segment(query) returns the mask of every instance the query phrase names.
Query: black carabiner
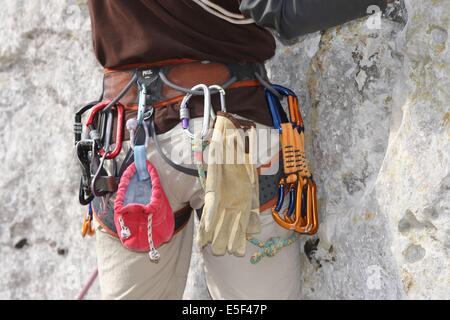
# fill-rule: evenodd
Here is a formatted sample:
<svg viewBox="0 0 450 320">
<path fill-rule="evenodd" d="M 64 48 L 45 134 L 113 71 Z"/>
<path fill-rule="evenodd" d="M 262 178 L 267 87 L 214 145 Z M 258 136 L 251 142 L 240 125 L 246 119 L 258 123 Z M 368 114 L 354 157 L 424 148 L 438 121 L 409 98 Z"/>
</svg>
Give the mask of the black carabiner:
<svg viewBox="0 0 450 320">
<path fill-rule="evenodd" d="M 91 109 L 100 102 L 98 101 L 94 101 L 82 107 L 75 113 L 74 128 L 75 141 L 75 145 L 80 141 L 82 140 L 82 131 L 83 127 L 82 122 L 82 115 Z"/>
</svg>

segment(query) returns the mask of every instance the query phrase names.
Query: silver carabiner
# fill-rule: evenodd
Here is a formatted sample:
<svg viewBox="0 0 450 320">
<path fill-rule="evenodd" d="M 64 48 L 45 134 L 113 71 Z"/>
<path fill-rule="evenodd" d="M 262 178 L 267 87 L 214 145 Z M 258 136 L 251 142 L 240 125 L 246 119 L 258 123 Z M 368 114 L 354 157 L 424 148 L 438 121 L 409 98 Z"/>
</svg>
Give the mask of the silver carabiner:
<svg viewBox="0 0 450 320">
<path fill-rule="evenodd" d="M 202 90 L 204 97 L 204 106 L 203 121 L 202 130 L 200 136 L 202 140 L 206 138 L 208 134 L 210 127 L 210 120 L 212 107 L 211 104 L 211 97 L 209 88 L 204 84 L 200 84 L 195 86 L 190 90 L 196 91 L 194 90 Z M 195 135 L 190 129 L 189 123 L 190 115 L 188 107 L 188 103 L 191 98 L 194 94 L 187 94 L 183 99 L 180 106 L 180 119 L 185 133 L 189 138 L 194 139 Z"/>
<path fill-rule="evenodd" d="M 220 95 L 221 111 L 223 112 L 227 112 L 226 109 L 226 102 L 225 98 L 226 92 L 224 88 L 218 85 L 212 85 L 208 87 L 210 91 L 215 90 L 217 90 L 218 91 Z M 211 106 L 211 117 L 214 121 L 216 119 L 216 115 L 213 108 Z"/>
</svg>

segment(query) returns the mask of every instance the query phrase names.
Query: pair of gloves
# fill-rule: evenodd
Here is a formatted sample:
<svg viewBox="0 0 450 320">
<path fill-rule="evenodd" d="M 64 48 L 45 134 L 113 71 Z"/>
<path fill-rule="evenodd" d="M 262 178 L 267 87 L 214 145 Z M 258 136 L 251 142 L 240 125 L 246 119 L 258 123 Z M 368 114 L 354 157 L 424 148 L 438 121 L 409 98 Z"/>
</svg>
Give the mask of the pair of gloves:
<svg viewBox="0 0 450 320">
<path fill-rule="evenodd" d="M 205 184 L 205 203 L 197 237 L 198 244 L 203 247 L 210 243 L 213 255 L 223 255 L 227 253 L 239 256 L 245 256 L 247 238 L 262 231 L 259 220 L 259 189 L 257 168 L 250 149 L 256 143 L 256 128 L 254 122 L 238 119 L 227 113 L 218 112 L 212 137 L 209 147 L 206 186 Z"/>
</svg>

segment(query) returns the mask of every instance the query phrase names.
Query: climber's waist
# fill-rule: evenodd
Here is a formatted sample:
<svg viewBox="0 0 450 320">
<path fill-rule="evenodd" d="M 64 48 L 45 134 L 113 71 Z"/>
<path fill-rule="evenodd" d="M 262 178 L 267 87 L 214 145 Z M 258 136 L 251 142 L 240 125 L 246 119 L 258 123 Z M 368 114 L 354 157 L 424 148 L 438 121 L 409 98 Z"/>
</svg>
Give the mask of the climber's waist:
<svg viewBox="0 0 450 320">
<path fill-rule="evenodd" d="M 227 110 L 262 124 L 271 125 L 272 121 L 265 105 L 264 89 L 256 78 L 255 73 L 266 76 L 264 66 L 258 63 L 248 62 L 229 64 L 184 60 L 170 60 L 152 64 L 131 65 L 113 69 L 105 69 L 103 84 L 103 100 L 111 100 L 117 97 L 130 84 L 129 89 L 118 101 L 125 106 L 125 119 L 135 118 L 138 101 L 138 83 L 145 81 L 151 98 L 150 104 L 155 108 L 155 126 L 158 134 L 165 133 L 179 123 L 179 105 L 186 92 L 182 91 L 180 87 L 189 89 L 198 84 L 223 86 L 226 91 Z M 190 118 L 203 117 L 203 98 L 195 95 L 190 101 Z M 212 94 L 212 104 L 215 110 L 220 110 L 220 98 L 218 94 Z M 132 80 L 137 75 L 137 81 Z"/>
</svg>

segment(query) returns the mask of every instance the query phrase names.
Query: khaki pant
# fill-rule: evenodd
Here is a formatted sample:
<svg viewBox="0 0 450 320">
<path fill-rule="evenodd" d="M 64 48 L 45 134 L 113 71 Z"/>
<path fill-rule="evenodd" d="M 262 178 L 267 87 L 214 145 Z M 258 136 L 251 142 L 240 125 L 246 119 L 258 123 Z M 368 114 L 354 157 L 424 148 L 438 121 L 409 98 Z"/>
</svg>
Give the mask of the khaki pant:
<svg viewBox="0 0 450 320">
<path fill-rule="evenodd" d="M 133 252 L 123 248 L 118 240 L 103 232 L 97 232 L 97 251 L 100 285 L 103 299 L 181 299 L 185 288 L 190 262 L 194 231 L 194 214 L 187 226 L 168 243 L 160 247 L 161 259 L 157 264 L 151 262 L 147 254 Z M 236 257 L 231 255 L 214 256 L 207 246 L 203 251 L 207 287 L 213 299 L 300 299 L 300 243 L 296 242 L 290 246 L 281 250 L 275 257 L 265 257 L 256 265 L 250 264 L 250 258 L 259 248 L 247 242 L 246 257 Z M 188 203 L 195 209 L 201 208 L 203 204 L 203 191 L 197 178 L 189 176 L 175 170 L 162 160 L 150 142 L 148 158 L 158 170 L 162 184 L 174 211 L 181 209 Z M 170 131 L 162 135 L 158 139 L 166 154 L 179 163 L 190 157 L 190 143 L 183 133 L 180 124 Z M 270 209 L 261 213 L 262 232 L 256 237 L 263 241 L 275 236 L 287 238 L 291 233 L 277 225 L 272 218 Z M 193 119 L 190 123 L 201 126 L 201 119 Z M 261 163 L 269 163 L 269 159 L 260 159 Z M 265 128 L 258 124 L 256 128 Z"/>
</svg>

